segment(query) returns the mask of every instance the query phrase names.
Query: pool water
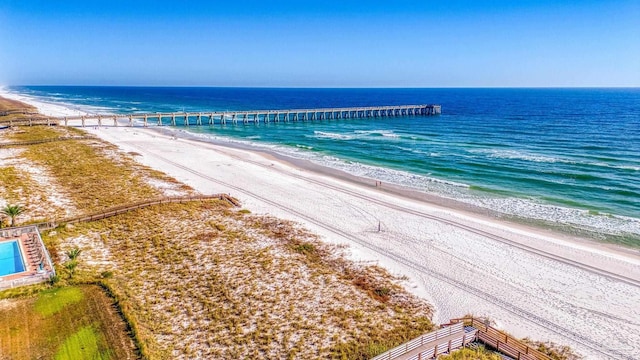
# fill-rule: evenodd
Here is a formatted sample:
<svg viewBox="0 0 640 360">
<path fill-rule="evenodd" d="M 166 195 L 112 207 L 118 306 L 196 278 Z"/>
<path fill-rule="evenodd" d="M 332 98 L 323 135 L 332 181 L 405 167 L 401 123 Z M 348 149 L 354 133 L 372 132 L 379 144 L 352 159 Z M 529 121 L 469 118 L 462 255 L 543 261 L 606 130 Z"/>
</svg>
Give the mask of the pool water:
<svg viewBox="0 0 640 360">
<path fill-rule="evenodd" d="M 25 271 L 25 268 L 20 249 L 18 242 L 14 240 L 0 243 L 0 276 L 8 275 Z"/>
</svg>

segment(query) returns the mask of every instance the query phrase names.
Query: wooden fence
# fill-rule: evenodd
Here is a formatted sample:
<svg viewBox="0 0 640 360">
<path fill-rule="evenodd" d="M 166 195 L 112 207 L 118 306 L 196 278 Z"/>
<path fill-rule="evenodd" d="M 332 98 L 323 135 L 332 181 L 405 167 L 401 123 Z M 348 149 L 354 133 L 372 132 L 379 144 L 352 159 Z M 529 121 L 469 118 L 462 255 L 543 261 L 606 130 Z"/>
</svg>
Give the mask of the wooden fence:
<svg viewBox="0 0 640 360">
<path fill-rule="evenodd" d="M 449 322 L 453 324 L 462 324 L 472 326 L 478 330 L 477 337 L 479 341 L 496 350 L 515 359 L 522 360 L 552 360 L 549 356 L 527 345 L 521 341 L 504 332 L 490 326 L 482 319 L 470 317 L 453 319 Z"/>
<path fill-rule="evenodd" d="M 476 331 L 465 332 L 463 323 L 457 323 L 440 329 L 421 336 L 388 351 L 375 357 L 370 360 L 391 360 L 395 359 L 416 360 L 426 360 L 462 347 L 470 342 L 474 341 L 476 337 Z M 415 351 L 421 347 L 425 349 L 421 351 Z"/>
<path fill-rule="evenodd" d="M 226 201 L 235 206 L 240 206 L 240 203 L 234 198 L 226 194 L 215 194 L 213 195 L 204 195 L 173 197 L 166 197 L 129 204 L 110 208 L 96 213 L 47 222 L 36 224 L 40 230 L 44 230 L 54 228 L 61 224 L 70 224 L 82 222 L 87 222 L 99 220 L 118 215 L 131 211 L 155 205 L 173 203 L 184 203 L 193 201 L 197 201 L 217 199 Z"/>
<path fill-rule="evenodd" d="M 26 126 L 43 125 L 52 126 L 59 125 L 59 120 L 55 119 L 41 117 L 20 118 L 5 120 L 7 119 L 0 119 L 0 125 L 5 125 L 10 127 L 19 126 Z"/>
</svg>

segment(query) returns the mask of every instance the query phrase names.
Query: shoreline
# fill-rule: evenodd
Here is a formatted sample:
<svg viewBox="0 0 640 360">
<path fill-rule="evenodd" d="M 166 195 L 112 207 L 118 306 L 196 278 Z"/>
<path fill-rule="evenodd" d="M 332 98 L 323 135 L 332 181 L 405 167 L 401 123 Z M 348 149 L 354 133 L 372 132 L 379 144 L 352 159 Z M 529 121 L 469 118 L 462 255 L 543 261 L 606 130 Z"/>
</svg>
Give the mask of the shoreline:
<svg viewBox="0 0 640 360">
<path fill-rule="evenodd" d="M 199 136 L 184 131 L 165 128 L 147 128 L 147 130 L 188 140 L 208 144 L 253 152 L 283 163 L 287 166 L 315 173 L 322 176 L 327 176 L 401 197 L 407 200 L 419 201 L 444 210 L 450 210 L 473 217 L 478 217 L 488 221 L 495 221 L 504 223 L 509 226 L 532 232 L 547 234 L 551 233 L 555 237 L 578 244 L 636 256 L 640 256 L 640 247 L 632 247 L 608 241 L 595 239 L 599 235 L 609 236 L 598 232 L 582 229 L 589 235 L 580 236 L 574 235 L 568 230 L 562 230 L 555 228 L 549 228 L 542 225 L 530 225 L 536 220 L 506 214 L 484 207 L 432 193 L 425 192 L 411 187 L 390 183 L 384 183 L 379 186 L 375 185 L 378 180 L 352 174 L 345 171 L 318 164 L 310 160 L 298 158 L 272 150 L 239 142 L 231 142 L 220 140 L 210 137 Z"/>
<path fill-rule="evenodd" d="M 487 221 L 496 221 L 526 231 L 554 236 L 573 244 L 636 257 L 640 258 L 640 249 L 606 241 L 600 241 L 594 237 L 598 235 L 608 235 L 585 229 L 591 236 L 577 236 L 565 231 L 530 224 L 525 221 L 530 220 L 535 223 L 536 219 L 529 219 L 499 212 L 495 210 L 405 186 L 386 182 L 383 187 L 376 189 L 411 200 L 421 201 L 433 206 L 462 213 L 473 217 L 478 216 Z M 180 130 L 163 127 L 164 128 L 145 128 L 147 130 L 165 135 L 170 134 L 174 136 L 192 141 L 251 152 L 280 161 L 285 165 L 350 182 L 357 185 L 374 188 L 371 184 L 377 180 L 351 174 L 345 171 L 318 164 L 310 160 L 298 158 L 272 150 L 241 142 L 225 141 Z M 46 102 L 30 96 L 17 93 L 7 92 L 6 88 L 0 87 L 0 96 L 10 99 L 20 101 L 35 107 L 40 113 L 50 116 L 68 116 L 89 114 L 81 110 L 72 108 L 59 104 Z M 136 126 L 132 129 L 141 129 Z"/>
<path fill-rule="evenodd" d="M 375 187 L 369 180 L 309 162 L 255 149 L 244 149 L 227 144 L 182 138 L 175 140 L 152 129 L 103 127 L 99 130 L 84 128 L 125 150 L 141 153 L 140 162 L 171 175 L 204 193 L 222 189 L 239 198 L 249 210 L 297 221 L 329 242 L 348 244 L 355 260 L 376 262 L 398 275 L 407 276 L 406 287 L 412 292 L 429 300 L 436 308 L 435 321 L 440 322 L 472 312 L 493 317 L 500 326 L 520 337 L 525 336 L 567 344 L 584 354 L 598 358 L 598 353 L 571 337 L 560 334 L 565 327 L 588 333 L 593 320 L 613 326 L 611 333 L 627 339 L 618 346 L 632 352 L 640 348 L 625 343 L 639 340 L 640 325 L 632 323 L 636 312 L 628 312 L 639 295 L 638 288 L 613 281 L 560 262 L 548 259 L 455 226 L 459 224 L 586 264 L 640 279 L 640 258 L 636 251 L 629 252 L 588 240 L 576 238 L 467 211 L 452 204 L 435 203 L 414 197 L 416 191 L 393 187 L 385 183 L 382 188 Z M 29 98 L 22 97 L 21 101 L 35 105 L 39 111 L 66 111 L 49 104 L 33 104 Z M 549 328 L 543 321 L 561 322 L 560 328 Z M 596 343 L 606 340 L 600 334 L 590 334 Z M 636 333 L 621 332 L 621 321 Z M 376 221 L 383 224 L 383 232 L 376 232 Z M 424 218 L 421 213 L 438 219 Z M 452 225 L 436 219 L 451 221 Z M 608 294 L 603 302 L 602 293 Z"/>
<path fill-rule="evenodd" d="M 181 137 L 268 154 L 294 165 L 362 184 L 381 180 L 385 182 L 384 189 L 400 195 L 459 210 L 485 216 L 514 225 L 546 231 L 551 230 L 561 236 L 580 242 L 590 241 L 599 246 L 640 254 L 640 219 L 633 216 L 594 211 L 581 207 L 574 207 L 553 203 L 548 203 L 524 196 L 507 196 L 486 193 L 480 190 L 473 190 L 474 185 L 457 184 L 446 179 L 432 178 L 427 174 L 408 172 L 404 170 L 357 162 L 352 167 L 351 162 L 336 158 L 327 160 L 312 153 L 300 152 L 275 144 L 256 142 L 241 138 L 221 136 L 217 134 L 197 131 L 187 131 L 165 127 L 149 126 L 152 130 L 171 133 Z M 8 93 L 9 89 L 0 87 L 0 93 L 10 98 L 28 102 L 47 115 L 58 117 L 100 113 L 108 110 L 98 104 L 89 106 L 60 103 L 16 92 Z M 459 189 L 463 185 L 472 189 Z M 86 126 L 98 125 L 90 123 Z"/>
</svg>

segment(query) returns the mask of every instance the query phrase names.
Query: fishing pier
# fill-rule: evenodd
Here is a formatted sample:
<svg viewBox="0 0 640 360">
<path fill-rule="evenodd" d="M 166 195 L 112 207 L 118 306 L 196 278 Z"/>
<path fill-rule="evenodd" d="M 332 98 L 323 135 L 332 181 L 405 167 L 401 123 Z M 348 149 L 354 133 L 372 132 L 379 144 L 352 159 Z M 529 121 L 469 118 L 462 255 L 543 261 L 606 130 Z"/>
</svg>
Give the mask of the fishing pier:
<svg viewBox="0 0 640 360">
<path fill-rule="evenodd" d="M 164 113 L 103 114 L 84 115 L 61 117 L 49 117 L 37 119 L 39 124 L 45 123 L 49 125 L 103 126 L 111 123 L 115 126 L 191 126 L 236 124 L 240 123 L 247 124 L 329 120 L 340 119 L 351 119 L 374 118 L 408 116 L 426 116 L 439 115 L 441 111 L 441 105 L 401 105 L 395 106 L 359 107 L 302 109 L 268 110 L 195 112 Z"/>
</svg>

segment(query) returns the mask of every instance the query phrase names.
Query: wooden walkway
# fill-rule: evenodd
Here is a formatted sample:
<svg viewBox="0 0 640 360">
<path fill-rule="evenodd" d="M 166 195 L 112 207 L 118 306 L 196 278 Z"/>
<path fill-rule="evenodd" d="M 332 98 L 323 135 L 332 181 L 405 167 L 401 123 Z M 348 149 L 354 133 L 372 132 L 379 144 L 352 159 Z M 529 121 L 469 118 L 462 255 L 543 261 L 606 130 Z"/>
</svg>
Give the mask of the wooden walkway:
<svg viewBox="0 0 640 360">
<path fill-rule="evenodd" d="M 552 360 L 549 356 L 529 346 L 518 339 L 504 332 L 487 325 L 484 320 L 471 317 L 452 319 L 449 323 L 456 324 L 463 324 L 477 328 L 477 340 L 490 348 L 494 349 L 499 352 L 517 360 Z"/>
<path fill-rule="evenodd" d="M 238 200 L 227 194 L 214 194 L 212 195 L 178 196 L 176 197 L 165 197 L 122 205 L 121 206 L 113 207 L 97 212 L 68 218 L 58 219 L 46 222 L 31 224 L 23 226 L 4 228 L 0 229 L 0 237 L 4 232 L 18 231 L 36 226 L 39 230 L 45 230 L 52 229 L 62 224 L 70 224 L 95 221 L 122 214 L 128 212 L 147 207 L 161 204 L 176 203 L 185 203 L 194 201 L 221 200 L 225 201 L 236 207 L 240 206 Z"/>
<path fill-rule="evenodd" d="M 195 201 L 212 200 L 216 199 L 225 201 L 236 207 L 240 206 L 240 203 L 234 198 L 226 194 L 214 194 L 212 195 L 203 195 L 172 197 L 166 197 L 144 201 L 123 205 L 106 209 L 102 211 L 91 214 L 45 222 L 36 224 L 40 230 L 52 229 L 61 224 L 70 224 L 95 221 L 122 214 L 128 212 L 147 207 L 161 204 L 176 203 L 183 203 Z"/>
<path fill-rule="evenodd" d="M 435 331 L 421 336 L 397 347 L 375 357 L 370 360 L 422 360 L 431 359 L 441 354 L 449 353 L 450 351 L 458 349 L 475 340 L 476 338 L 476 330 L 467 331 L 462 323 L 459 323 L 447 326 Z"/>
<path fill-rule="evenodd" d="M 441 329 L 421 336 L 375 357 L 370 360 L 420 360 L 433 359 L 442 354 L 448 353 L 463 347 L 472 342 L 480 342 L 502 354 L 517 360 L 552 360 L 549 356 L 525 344 L 521 341 L 505 333 L 486 324 L 484 320 L 471 317 L 451 319 L 449 324 L 445 325 Z"/>
</svg>

